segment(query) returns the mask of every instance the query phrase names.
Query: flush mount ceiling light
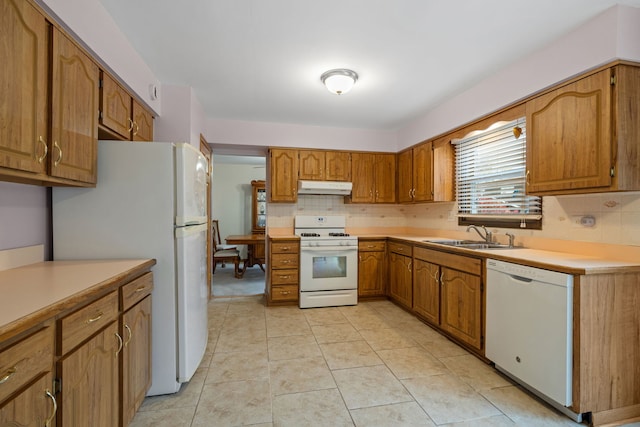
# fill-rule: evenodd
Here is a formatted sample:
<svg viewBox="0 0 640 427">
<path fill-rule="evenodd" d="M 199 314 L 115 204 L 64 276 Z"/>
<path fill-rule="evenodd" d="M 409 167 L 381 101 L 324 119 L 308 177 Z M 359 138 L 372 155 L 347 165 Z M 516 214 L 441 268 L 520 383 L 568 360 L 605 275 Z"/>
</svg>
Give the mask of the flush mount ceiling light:
<svg viewBox="0 0 640 427">
<path fill-rule="evenodd" d="M 349 92 L 359 77 L 356 72 L 348 69 L 333 69 L 322 74 L 320 79 L 330 92 L 340 95 Z"/>
</svg>

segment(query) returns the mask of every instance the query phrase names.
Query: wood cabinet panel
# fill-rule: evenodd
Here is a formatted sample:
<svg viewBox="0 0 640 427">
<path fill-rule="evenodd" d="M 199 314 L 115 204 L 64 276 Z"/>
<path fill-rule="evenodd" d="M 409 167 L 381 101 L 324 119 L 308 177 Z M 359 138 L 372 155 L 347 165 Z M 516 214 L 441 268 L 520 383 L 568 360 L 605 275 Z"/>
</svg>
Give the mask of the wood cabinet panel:
<svg viewBox="0 0 640 427">
<path fill-rule="evenodd" d="M 299 257 L 300 247 L 299 240 L 277 240 L 269 239 L 268 244 L 269 260 L 267 260 L 267 279 L 266 294 L 268 304 L 287 304 L 296 303 L 299 298 Z"/>
<path fill-rule="evenodd" d="M 26 1 L 20 0 L 0 0 L 0 56 L 4 59 L 0 65 L 0 86 L 2 93 L 0 97 L 0 160 L 0 166 L 17 170 L 36 173 L 46 173 L 46 156 L 48 149 L 47 113 L 48 97 L 48 73 L 49 66 L 48 51 L 49 39 L 48 26 L 44 16 Z"/>
<path fill-rule="evenodd" d="M 374 179 L 375 185 L 375 203 L 396 203 L 396 154 L 376 154 L 375 157 Z"/>
<path fill-rule="evenodd" d="M 127 310 L 151 293 L 153 286 L 153 273 L 149 272 L 125 285 L 121 289 L 121 298 L 123 311 Z"/>
<path fill-rule="evenodd" d="M 133 141 L 153 141 L 153 115 L 134 99 L 133 102 L 132 112 L 133 122 Z"/>
<path fill-rule="evenodd" d="M 99 103 L 99 71 L 97 65 L 69 39 L 58 31 L 53 31 L 52 106 L 52 131 L 51 176 L 95 184 L 96 180 L 98 119 Z"/>
<path fill-rule="evenodd" d="M 351 181 L 351 154 L 347 152 L 329 151 L 325 153 L 325 164 L 326 172 L 325 179 L 333 181 Z"/>
<path fill-rule="evenodd" d="M 298 158 L 298 151 L 290 149 L 270 149 L 267 164 L 267 174 L 270 178 L 268 192 L 269 202 L 284 202 L 293 203 L 297 201 L 297 184 L 299 167 Z"/>
<path fill-rule="evenodd" d="M 419 259 L 445 266 L 479 276 L 482 274 L 482 259 L 455 254 L 419 247 L 414 247 L 414 256 Z"/>
<path fill-rule="evenodd" d="M 65 354 L 72 349 L 108 324 L 116 320 L 118 315 L 118 294 L 116 290 L 106 296 L 67 316 L 59 321 L 61 332 L 61 339 L 58 354 Z"/>
<path fill-rule="evenodd" d="M 308 180 L 325 180 L 325 153 L 322 151 L 317 151 L 299 150 L 299 179 Z"/>
<path fill-rule="evenodd" d="M 298 285 L 273 285 L 271 289 L 271 300 L 275 302 L 294 302 L 298 301 L 299 295 L 298 289 L 299 291 Z"/>
<path fill-rule="evenodd" d="M 410 149 L 398 154 L 397 159 L 398 185 L 398 192 L 397 197 L 399 203 L 404 203 L 411 202 L 413 199 L 412 195 L 413 187 L 413 175 L 412 171 L 413 165 L 412 166 L 413 159 L 412 150 Z"/>
<path fill-rule="evenodd" d="M 395 195 L 396 191 L 396 158 L 395 154 L 372 153 L 351 153 L 351 173 L 353 186 L 350 201 L 353 203 L 394 203 L 396 199 Z"/>
<path fill-rule="evenodd" d="M 433 160 L 433 147 L 432 142 L 426 142 L 417 146 L 412 149 L 413 155 L 412 169 L 413 175 L 413 202 L 433 201 L 433 179 L 434 175 Z"/>
<path fill-rule="evenodd" d="M 535 98 L 526 103 L 527 131 L 527 192 L 533 194 L 561 190 L 571 190 L 610 186 L 612 181 L 610 171 L 613 165 L 611 154 L 611 70 L 605 70 Z"/>
<path fill-rule="evenodd" d="M 482 332 L 482 286 L 480 277 L 445 267 L 441 267 L 441 305 L 440 309 L 441 319 L 441 328 L 455 337 L 478 349 L 482 349 L 483 345 Z"/>
<path fill-rule="evenodd" d="M 414 259 L 413 294 L 413 310 L 430 322 L 435 325 L 439 325 L 440 321 L 440 266 L 420 259 Z"/>
<path fill-rule="evenodd" d="M 67 427 L 84 427 L 88 426 L 103 427 L 112 427 L 119 424 L 118 359 L 117 355 L 122 341 L 118 337 L 118 322 L 113 322 L 83 345 L 58 362 L 58 371 L 63 379 L 61 387 L 58 424 Z"/>
<path fill-rule="evenodd" d="M 293 268 L 297 268 L 299 263 L 299 256 L 296 252 L 296 254 L 272 254 L 271 264 L 273 268 L 286 268 L 288 269 Z"/>
<path fill-rule="evenodd" d="M 128 426 L 142 403 L 151 384 L 151 296 L 147 296 L 132 308 L 123 314 L 122 319 L 123 327 L 120 331 L 124 341 L 122 353 L 122 383 L 121 392 L 122 426 Z"/>
<path fill-rule="evenodd" d="M 53 380 L 51 373 L 47 373 L 39 378 L 39 379 L 8 402 L 0 407 L 0 426 L 18 426 L 33 427 L 52 426 L 56 423 L 45 424 L 55 416 L 52 389 Z M 51 366 L 51 360 L 49 360 L 49 369 Z"/>
<path fill-rule="evenodd" d="M 1 402 L 27 384 L 40 374 L 51 370 L 53 361 L 54 331 L 54 327 L 46 327 L 33 334 L 14 345 L 0 352 L 0 378 L 4 379 L 0 385 L 0 402 Z"/>
<path fill-rule="evenodd" d="M 119 135 L 124 139 L 129 139 L 133 128 L 132 113 L 132 100 L 130 95 L 107 73 L 101 72 L 100 108 L 100 123 Z"/>
<path fill-rule="evenodd" d="M 412 258 L 409 256 L 400 255 L 390 251 L 389 260 L 389 293 L 390 297 L 401 305 L 409 309 L 412 307 Z"/>
<path fill-rule="evenodd" d="M 299 253 L 299 243 L 296 241 L 292 241 L 290 242 L 272 242 L 271 246 L 271 250 L 274 254 L 276 253 L 280 254 L 289 253 L 295 253 L 295 254 Z"/>
<path fill-rule="evenodd" d="M 274 269 L 272 272 L 271 281 L 272 285 L 282 285 L 293 284 L 297 285 L 299 282 L 299 269 Z"/>
<path fill-rule="evenodd" d="M 386 291 L 386 254 L 383 244 L 381 250 L 360 251 L 359 255 L 358 272 L 358 297 L 377 297 L 384 296 Z"/>
</svg>

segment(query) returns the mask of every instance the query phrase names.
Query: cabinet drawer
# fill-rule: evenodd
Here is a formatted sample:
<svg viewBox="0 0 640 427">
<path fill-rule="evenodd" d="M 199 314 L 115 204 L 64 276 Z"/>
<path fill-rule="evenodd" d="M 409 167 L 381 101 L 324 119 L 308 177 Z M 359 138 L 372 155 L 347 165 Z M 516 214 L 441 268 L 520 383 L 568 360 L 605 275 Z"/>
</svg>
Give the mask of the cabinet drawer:
<svg viewBox="0 0 640 427">
<path fill-rule="evenodd" d="M 296 242 L 271 242 L 271 250 L 272 254 L 281 253 L 299 253 L 299 244 Z"/>
<path fill-rule="evenodd" d="M 271 269 L 286 269 L 297 268 L 299 264 L 299 256 L 297 253 L 293 254 L 283 254 L 273 254 L 271 261 Z"/>
<path fill-rule="evenodd" d="M 283 285 L 292 284 L 297 285 L 299 280 L 299 273 L 298 269 L 281 269 L 272 271 L 271 276 L 271 285 Z"/>
<path fill-rule="evenodd" d="M 298 299 L 298 285 L 278 285 L 271 287 L 271 301 L 294 301 Z"/>
<path fill-rule="evenodd" d="M 118 291 L 114 291 L 106 296 L 71 314 L 61 319 L 60 324 L 62 338 L 58 353 L 61 355 L 65 354 L 86 339 L 113 321 L 117 319 L 118 313 Z"/>
<path fill-rule="evenodd" d="M 412 256 L 412 249 L 411 245 L 393 242 L 389 242 L 388 244 L 389 250 L 390 252 L 408 256 Z"/>
<path fill-rule="evenodd" d="M 384 241 L 363 241 L 359 242 L 358 247 L 359 251 L 363 252 L 374 251 L 384 251 L 386 246 L 386 242 Z"/>
<path fill-rule="evenodd" d="M 414 250 L 414 255 L 416 259 L 420 259 L 432 263 L 437 264 L 461 271 L 480 276 L 481 274 L 482 262 L 480 259 L 433 250 L 420 247 L 416 247 Z"/>
<path fill-rule="evenodd" d="M 0 402 L 31 381 L 40 373 L 50 371 L 53 365 L 54 327 L 49 326 L 43 329 L 0 352 Z"/>
<path fill-rule="evenodd" d="M 127 310 L 145 297 L 150 294 L 153 288 L 153 274 L 149 272 L 125 285 L 121 289 L 121 298 L 123 311 Z"/>
</svg>

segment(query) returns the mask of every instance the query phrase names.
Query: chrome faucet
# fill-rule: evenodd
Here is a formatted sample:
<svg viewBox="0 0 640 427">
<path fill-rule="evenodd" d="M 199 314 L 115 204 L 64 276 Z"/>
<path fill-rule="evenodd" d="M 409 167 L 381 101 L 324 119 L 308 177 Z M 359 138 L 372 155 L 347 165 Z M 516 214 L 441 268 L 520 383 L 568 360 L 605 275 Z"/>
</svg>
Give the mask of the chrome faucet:
<svg viewBox="0 0 640 427">
<path fill-rule="evenodd" d="M 507 235 L 509 239 L 509 247 L 514 247 L 514 241 L 515 237 L 514 234 L 510 233 L 504 233 Z"/>
<path fill-rule="evenodd" d="M 480 237 L 484 239 L 487 243 L 491 243 L 492 241 L 492 235 L 491 231 L 487 230 L 485 226 L 480 226 L 484 232 L 484 236 L 482 233 L 478 227 L 479 226 L 473 225 L 469 225 L 466 230 L 468 232 L 472 229 L 476 231 Z"/>
</svg>

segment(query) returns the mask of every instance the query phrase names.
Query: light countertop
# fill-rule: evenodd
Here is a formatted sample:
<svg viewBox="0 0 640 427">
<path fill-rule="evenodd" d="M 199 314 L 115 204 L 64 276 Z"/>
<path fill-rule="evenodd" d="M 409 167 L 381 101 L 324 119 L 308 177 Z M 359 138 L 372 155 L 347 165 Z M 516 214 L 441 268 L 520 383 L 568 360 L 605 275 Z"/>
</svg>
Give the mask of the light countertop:
<svg viewBox="0 0 640 427">
<path fill-rule="evenodd" d="M 17 268 L 0 271 L 0 342 L 8 332 L 18 333 L 34 324 L 55 316 L 85 299 L 106 292 L 115 286 L 120 286 L 154 265 L 156 260 L 146 259 L 127 259 L 121 260 L 51 261 L 32 264 Z"/>
</svg>

